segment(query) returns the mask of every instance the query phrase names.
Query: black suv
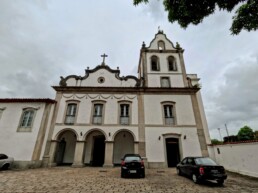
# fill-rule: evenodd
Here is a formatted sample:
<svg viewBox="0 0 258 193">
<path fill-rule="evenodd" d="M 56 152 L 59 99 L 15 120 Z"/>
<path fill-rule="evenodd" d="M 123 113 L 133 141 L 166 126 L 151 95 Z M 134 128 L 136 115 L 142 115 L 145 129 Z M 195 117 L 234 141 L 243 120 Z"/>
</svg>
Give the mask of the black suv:
<svg viewBox="0 0 258 193">
<path fill-rule="evenodd" d="M 136 175 L 143 178 L 145 177 L 145 168 L 143 160 L 139 154 L 125 154 L 123 158 L 122 157 L 121 168 L 121 177 L 123 178 L 129 176 L 134 176 Z"/>
</svg>

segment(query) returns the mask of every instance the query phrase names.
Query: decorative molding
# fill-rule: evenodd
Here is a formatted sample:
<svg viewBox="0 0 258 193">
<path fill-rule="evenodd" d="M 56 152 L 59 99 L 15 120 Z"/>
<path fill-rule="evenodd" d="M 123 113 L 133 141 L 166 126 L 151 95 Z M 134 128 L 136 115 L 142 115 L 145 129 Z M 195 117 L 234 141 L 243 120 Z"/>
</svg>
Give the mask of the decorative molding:
<svg viewBox="0 0 258 193">
<path fill-rule="evenodd" d="M 93 73 L 101 69 L 104 69 L 110 72 L 111 73 L 115 74 L 115 77 L 119 80 L 124 81 L 122 80 L 127 81 L 128 79 L 132 79 L 136 81 L 136 83 L 135 87 L 139 87 L 140 86 L 140 82 L 141 80 L 134 76 L 130 75 L 123 77 L 125 76 L 120 77 L 120 71 L 119 69 L 115 70 L 110 68 L 109 66 L 105 65 L 99 65 L 92 69 L 87 68 L 85 71 L 85 76 L 81 77 L 81 76 L 74 75 L 70 75 L 66 77 L 65 78 L 61 76 L 61 81 L 60 79 L 59 85 L 62 87 L 66 87 L 67 85 L 67 83 L 66 83 L 68 79 L 73 78 L 77 81 L 78 80 L 82 80 L 80 81 L 87 79 L 91 73 Z"/>
<path fill-rule="evenodd" d="M 86 99 L 102 100 L 111 99 L 127 100 L 129 99 L 131 100 L 136 98 L 137 96 L 135 95 L 131 97 L 127 95 L 116 95 L 112 94 L 108 96 L 104 96 L 101 94 L 95 94 L 97 95 L 91 94 L 92 95 L 88 94 L 84 94 L 83 96 L 79 96 L 76 94 L 67 94 L 69 95 L 64 94 L 61 96 L 65 98 L 69 99 L 67 98 L 73 98 L 70 100 L 74 100 L 74 98 L 81 99 L 85 98 Z"/>
<path fill-rule="evenodd" d="M 34 110 L 38 110 L 42 107 L 36 107 L 28 106 L 24 106 L 26 107 L 22 107 L 22 110 L 32 109 Z"/>
</svg>

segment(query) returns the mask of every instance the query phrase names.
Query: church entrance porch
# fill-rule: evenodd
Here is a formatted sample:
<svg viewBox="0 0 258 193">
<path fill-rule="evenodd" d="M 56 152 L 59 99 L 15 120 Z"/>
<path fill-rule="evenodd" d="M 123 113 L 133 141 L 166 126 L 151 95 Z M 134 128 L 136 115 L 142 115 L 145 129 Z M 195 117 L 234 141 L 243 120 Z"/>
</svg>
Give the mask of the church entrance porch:
<svg viewBox="0 0 258 193">
<path fill-rule="evenodd" d="M 57 165 L 72 165 L 74 158 L 75 149 L 76 143 L 76 135 L 73 131 L 67 130 L 62 132 L 61 132 L 58 137 L 58 142 L 56 148 L 55 161 Z"/>
<path fill-rule="evenodd" d="M 92 166 L 103 166 L 104 162 L 105 148 L 105 139 L 104 135 L 99 135 L 101 136 L 94 136 L 93 139 L 94 143 L 93 141 L 93 145 L 92 162 Z"/>
<path fill-rule="evenodd" d="M 179 143 L 179 139 L 177 138 L 167 138 L 165 139 L 166 141 L 166 146 L 167 162 L 167 166 L 170 167 L 175 167 L 180 161 Z"/>
<path fill-rule="evenodd" d="M 87 135 L 86 140 L 84 151 L 84 163 L 87 165 L 92 166 L 96 166 L 101 167 L 104 165 L 105 153 L 105 142 L 106 138 L 104 134 L 101 131 L 97 130 L 93 130 Z"/>
</svg>

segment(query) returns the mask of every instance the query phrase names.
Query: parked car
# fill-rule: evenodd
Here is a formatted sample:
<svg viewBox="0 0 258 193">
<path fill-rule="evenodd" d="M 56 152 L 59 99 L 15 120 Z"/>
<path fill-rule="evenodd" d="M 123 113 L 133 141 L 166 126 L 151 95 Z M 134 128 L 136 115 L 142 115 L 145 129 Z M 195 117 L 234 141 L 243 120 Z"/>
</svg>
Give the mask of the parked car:
<svg viewBox="0 0 258 193">
<path fill-rule="evenodd" d="M 14 161 L 15 160 L 11 157 L 8 157 L 8 156 L 4 154 L 0 154 L 0 169 L 2 170 L 6 170 L 12 166 Z"/>
<path fill-rule="evenodd" d="M 143 178 L 145 177 L 145 168 L 143 160 L 139 154 L 127 154 L 122 158 L 121 167 L 121 177 L 123 178 L 129 176 L 134 176 L 136 175 Z"/>
<path fill-rule="evenodd" d="M 225 179 L 227 179 L 227 175 L 225 171 L 224 167 L 219 165 L 211 159 L 207 157 L 186 157 L 178 164 L 176 168 L 177 170 L 177 174 L 180 175 L 185 175 L 191 177 L 194 183 L 200 183 L 201 181 L 208 180 L 216 180 L 219 185 L 223 185 Z"/>
</svg>

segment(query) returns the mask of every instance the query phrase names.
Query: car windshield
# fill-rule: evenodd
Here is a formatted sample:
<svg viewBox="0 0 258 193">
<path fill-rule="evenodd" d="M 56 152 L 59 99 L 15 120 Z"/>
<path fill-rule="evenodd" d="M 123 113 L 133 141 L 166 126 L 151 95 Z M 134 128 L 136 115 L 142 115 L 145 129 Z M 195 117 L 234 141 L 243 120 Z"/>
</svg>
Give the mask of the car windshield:
<svg viewBox="0 0 258 193">
<path fill-rule="evenodd" d="M 131 161 L 139 161 L 142 159 L 140 157 L 136 156 L 132 156 L 128 157 L 125 157 L 125 161 L 128 161 L 126 162 Z"/>
<path fill-rule="evenodd" d="M 215 163 L 212 159 L 208 158 L 196 158 L 195 160 L 198 165 L 217 165 L 216 162 Z"/>
</svg>

